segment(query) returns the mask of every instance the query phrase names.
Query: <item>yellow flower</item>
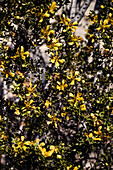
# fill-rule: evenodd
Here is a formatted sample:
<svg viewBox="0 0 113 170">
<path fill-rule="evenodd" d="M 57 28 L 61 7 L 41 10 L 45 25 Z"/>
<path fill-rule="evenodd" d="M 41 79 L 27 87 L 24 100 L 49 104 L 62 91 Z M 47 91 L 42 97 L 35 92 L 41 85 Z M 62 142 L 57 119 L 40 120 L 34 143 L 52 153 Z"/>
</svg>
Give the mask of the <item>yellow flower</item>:
<svg viewBox="0 0 113 170">
<path fill-rule="evenodd" d="M 22 45 L 21 47 L 21 53 L 25 52 L 24 51 L 24 47 Z"/>
<path fill-rule="evenodd" d="M 79 77 L 78 78 L 74 78 L 76 79 L 74 80 L 81 81 L 81 78 Z"/>
<path fill-rule="evenodd" d="M 34 87 L 32 87 L 32 83 L 30 81 L 29 86 L 27 89 L 29 92 L 34 92 L 34 91 L 37 86 L 38 85 L 34 85 Z"/>
<path fill-rule="evenodd" d="M 20 115 L 20 114 L 19 110 L 17 110 L 13 113 L 16 115 Z"/>
<path fill-rule="evenodd" d="M 63 117 L 68 113 L 66 112 L 62 113 L 61 114 L 62 118 Z"/>
<path fill-rule="evenodd" d="M 76 21 L 72 24 L 74 25 L 78 25 L 78 21 Z"/>
<path fill-rule="evenodd" d="M 99 32 L 101 29 L 101 27 L 96 28 L 97 31 Z"/>
<path fill-rule="evenodd" d="M 59 65 L 57 57 L 53 57 L 55 58 L 51 59 L 51 62 L 54 63 L 55 63 L 56 67 L 59 67 Z"/>
<path fill-rule="evenodd" d="M 55 9 L 57 8 L 56 2 L 54 2 L 56 1 L 52 2 L 52 4 L 49 8 L 49 12 L 53 14 Z"/>
<path fill-rule="evenodd" d="M 108 18 L 107 20 L 106 18 L 103 23 L 105 25 L 109 22 Z"/>
<path fill-rule="evenodd" d="M 71 97 L 76 97 L 71 93 L 69 93 L 70 98 Z"/>
<path fill-rule="evenodd" d="M 50 157 L 54 152 L 54 150 L 50 150 L 52 151 L 49 151 L 45 153 L 45 157 Z"/>
<path fill-rule="evenodd" d="M 40 140 L 37 138 L 36 141 L 36 143 L 39 143 Z"/>
<path fill-rule="evenodd" d="M 58 47 L 62 46 L 62 42 L 61 44 L 57 39 L 53 38 L 52 37 L 52 42 L 48 45 L 46 46 L 48 47 L 52 50 L 53 50 L 57 51 L 58 49 Z M 49 52 L 53 55 L 54 56 L 53 52 Z"/>
<path fill-rule="evenodd" d="M 21 136 L 21 141 L 24 141 L 24 136 Z"/>
<path fill-rule="evenodd" d="M 103 10 L 104 6 L 103 5 L 100 6 Z"/>
<path fill-rule="evenodd" d="M 102 126 L 99 126 L 98 129 L 100 132 L 102 128 Z"/>
<path fill-rule="evenodd" d="M 31 99 L 30 101 L 24 101 L 25 107 L 25 108 L 30 109 L 30 108 L 35 109 L 37 108 L 31 104 L 35 101 Z M 24 109 L 23 111 L 25 111 Z M 29 111 L 29 113 L 30 113 L 30 112 Z"/>
<path fill-rule="evenodd" d="M 95 113 L 92 113 L 90 114 L 93 119 L 95 119 L 97 117 L 93 114 Z"/>
<path fill-rule="evenodd" d="M 99 133 L 100 135 L 100 131 L 94 131 L 94 133 L 98 135 Z"/>
<path fill-rule="evenodd" d="M 43 22 L 43 17 L 41 17 L 39 21 L 39 22 Z"/>
<path fill-rule="evenodd" d="M 46 12 L 46 13 L 42 15 L 45 17 L 49 17 L 50 15 Z"/>
<path fill-rule="evenodd" d="M 82 111 L 85 111 L 86 109 L 86 105 L 84 104 L 83 103 L 80 107 Z"/>
<path fill-rule="evenodd" d="M 18 46 L 16 54 L 18 55 L 11 57 L 11 58 L 15 59 L 16 58 L 20 56 L 21 56 L 21 57 L 24 61 L 26 57 L 25 55 L 27 55 L 28 57 L 29 53 L 28 51 L 24 52 L 24 48 L 25 47 L 21 46 L 20 50 Z"/>
<path fill-rule="evenodd" d="M 67 44 L 72 45 L 74 44 L 74 42 L 70 42 Z"/>
<path fill-rule="evenodd" d="M 21 53 L 21 56 L 22 60 L 25 60 L 26 57 Z"/>
<path fill-rule="evenodd" d="M 26 151 L 27 148 L 24 144 L 23 146 L 23 150 Z"/>
<path fill-rule="evenodd" d="M 71 170 L 69 169 L 72 168 L 72 165 L 68 166 L 67 165 L 67 170 Z"/>
<path fill-rule="evenodd" d="M 94 137 L 93 140 L 96 140 L 101 141 L 101 138 L 98 138 Z"/>
<path fill-rule="evenodd" d="M 69 116 L 67 114 L 66 118 L 67 122 L 69 120 Z"/>
<path fill-rule="evenodd" d="M 93 133 L 91 133 L 88 135 L 90 139 L 91 138 L 93 137 Z"/>
<path fill-rule="evenodd" d="M 79 101 L 84 101 L 83 97 L 79 97 L 83 94 L 81 93 L 77 93 L 76 99 Z"/>
<path fill-rule="evenodd" d="M 98 21 L 98 15 L 95 15 L 92 23 L 91 24 L 99 22 Z"/>
<path fill-rule="evenodd" d="M 46 148 L 43 148 L 39 147 L 40 151 L 41 149 L 42 155 L 44 155 L 45 157 L 46 152 Z"/>
<path fill-rule="evenodd" d="M 71 41 L 76 44 L 77 48 L 79 46 L 78 39 L 79 39 L 76 35 L 76 34 L 72 35 L 71 36 Z M 71 45 L 70 43 L 69 45 Z M 73 44 L 72 43 L 72 45 L 73 45 Z"/>
<path fill-rule="evenodd" d="M 52 145 L 51 144 L 50 149 L 47 153 L 46 148 L 42 148 L 42 146 L 45 146 L 45 144 L 43 141 L 38 147 L 42 153 L 43 156 L 46 157 L 50 157 L 54 152 L 55 150 L 56 154 L 58 149 L 56 148 L 54 147 L 56 146 Z"/>
<path fill-rule="evenodd" d="M 45 104 L 46 108 L 50 107 L 48 106 L 51 105 L 51 101 L 50 103 L 47 99 Z"/>
<path fill-rule="evenodd" d="M 51 59 L 51 62 L 54 63 L 55 63 L 56 67 L 59 67 L 59 63 L 62 63 L 60 64 L 64 63 L 65 60 L 63 59 L 58 59 L 57 57 L 53 57 L 55 58 Z"/>
<path fill-rule="evenodd" d="M 73 170 L 78 170 L 78 167 L 76 165 Z"/>
<path fill-rule="evenodd" d="M 24 78 L 24 74 L 17 70 L 16 73 L 23 78 Z"/>
<path fill-rule="evenodd" d="M 42 34 L 44 34 L 39 38 L 43 38 L 43 37 L 47 38 L 48 42 L 52 39 L 49 37 L 51 33 L 52 34 L 54 35 L 54 30 L 49 30 L 49 25 L 47 25 L 46 29 L 41 29 Z"/>
<path fill-rule="evenodd" d="M 50 150 L 55 150 L 55 146 L 53 145 L 51 145 L 50 148 Z"/>
<path fill-rule="evenodd" d="M 63 92 L 65 87 L 66 89 L 68 86 L 69 85 L 65 84 L 65 80 L 63 78 L 62 82 L 57 81 L 57 85 L 58 84 L 56 87 L 60 92 L 62 90 Z"/>
<path fill-rule="evenodd" d="M 75 71 L 75 72 L 74 74 L 72 68 L 71 71 L 71 75 L 66 77 L 71 80 L 71 81 L 70 85 L 74 85 L 75 84 L 75 80 L 80 81 L 82 79 L 80 77 L 78 78 L 75 76 L 79 75 L 79 71 Z"/>
<path fill-rule="evenodd" d="M 109 13 L 109 17 L 112 17 L 112 13 Z"/>
<path fill-rule="evenodd" d="M 46 145 L 45 144 L 44 142 L 43 142 L 41 142 L 39 146 L 41 147 Z"/>
<path fill-rule="evenodd" d="M 24 142 L 25 145 L 30 145 L 32 143 L 29 141 Z"/>
<path fill-rule="evenodd" d="M 103 30 L 104 33 L 106 28 L 109 29 L 110 27 L 109 23 L 108 25 L 109 19 L 105 19 L 104 21 L 100 20 L 100 25 L 97 29 L 99 33 L 100 28 L 101 29 Z"/>
<path fill-rule="evenodd" d="M 59 24 L 62 23 L 68 26 L 68 25 L 71 20 L 67 18 L 65 18 L 65 14 L 64 15 L 63 13 L 62 18 L 60 14 L 59 17 L 61 21 L 60 20 Z"/>
<path fill-rule="evenodd" d="M 61 15 L 59 16 L 60 20 L 59 25 L 61 23 L 65 25 L 67 27 L 62 31 L 65 32 L 69 30 L 73 31 L 71 32 L 75 32 L 75 31 L 77 28 L 77 26 L 74 26 L 78 23 L 76 22 L 72 23 L 69 21 L 71 21 L 68 17 L 67 19 L 63 13 L 62 18 Z"/>
<path fill-rule="evenodd" d="M 33 93 L 33 96 L 36 97 L 37 97 L 37 94 Z"/>
<path fill-rule="evenodd" d="M 48 47 L 52 50 L 56 50 L 57 52 L 58 48 L 58 45 L 59 43 L 57 39 L 53 38 L 52 37 L 52 42 L 48 45 L 46 46 Z M 51 51 L 50 53 L 54 56 L 54 55 Z M 60 45 L 61 45 L 61 44 L 60 43 Z"/>
<path fill-rule="evenodd" d="M 92 39 L 91 42 L 94 43 L 94 39 Z"/>
<path fill-rule="evenodd" d="M 52 63 L 55 63 L 56 67 L 59 67 L 59 63 L 61 63 L 61 64 L 65 62 L 65 60 L 63 59 L 59 59 L 58 56 L 58 51 L 56 51 L 56 55 L 54 57 L 54 55 L 51 51 L 51 53 L 53 57 L 53 59 L 50 59 Z M 58 44 L 58 43 L 57 42 L 57 44 Z"/>
<path fill-rule="evenodd" d="M 29 51 L 25 51 L 27 52 L 24 52 L 24 55 L 29 55 Z"/>
<path fill-rule="evenodd" d="M 60 159 L 63 157 L 61 155 L 57 155 L 57 158 Z"/>
<path fill-rule="evenodd" d="M 16 76 L 15 75 L 15 73 L 9 72 L 9 75 L 12 77 Z"/>
<path fill-rule="evenodd" d="M 57 124 L 56 121 L 60 121 L 60 122 L 62 121 L 58 118 L 56 118 L 57 114 L 56 114 L 53 116 L 52 117 L 49 113 L 48 116 L 48 117 L 52 120 L 47 122 L 48 125 L 54 122 L 55 127 L 57 128 Z"/>
<path fill-rule="evenodd" d="M 62 46 L 62 43 L 56 43 L 55 46 L 60 47 L 58 46 Z"/>
<path fill-rule="evenodd" d="M 79 97 L 83 94 L 81 93 L 77 93 L 77 94 L 76 98 L 72 93 L 68 93 L 70 94 L 68 95 L 74 99 L 67 100 L 71 103 L 75 103 L 74 104 L 75 107 L 79 100 L 80 101 L 84 101 L 83 97 Z"/>
<path fill-rule="evenodd" d="M 78 76 L 79 75 L 79 71 L 75 71 L 75 76 Z"/>
</svg>

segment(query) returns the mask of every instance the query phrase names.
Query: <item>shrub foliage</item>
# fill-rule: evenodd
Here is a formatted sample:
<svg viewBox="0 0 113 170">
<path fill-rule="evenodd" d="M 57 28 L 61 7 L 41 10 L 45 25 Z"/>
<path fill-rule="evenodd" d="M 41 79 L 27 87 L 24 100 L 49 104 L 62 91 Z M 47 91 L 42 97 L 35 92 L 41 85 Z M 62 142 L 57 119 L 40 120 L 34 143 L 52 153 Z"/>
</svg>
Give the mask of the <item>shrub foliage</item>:
<svg viewBox="0 0 113 170">
<path fill-rule="evenodd" d="M 112 105 L 113 99 L 113 90 L 109 86 L 112 81 L 112 72 L 113 60 L 112 56 L 113 36 L 113 20 L 112 16 L 113 10 L 112 1 L 106 1 L 100 8 L 98 13 L 91 11 L 88 17 L 91 23 L 88 29 L 86 36 L 86 43 L 81 37 L 77 37 L 75 33 L 78 25 L 76 20 L 73 24 L 70 19 L 66 17 L 64 13 L 58 16 L 57 12 L 67 1 L 57 1 L 48 0 L 34 1 L 36 0 L 28 1 L 24 0 L 20 1 L 15 1 L 7 0 L 2 2 L 0 23 L 1 21 L 1 27 L 0 34 L 2 38 L 0 57 L 0 70 L 4 81 L 8 86 L 13 97 L 1 97 L 0 104 L 0 156 L 5 155 L 5 165 L 1 165 L 3 169 L 66 169 L 68 170 L 87 169 L 86 164 L 89 162 L 90 169 L 112 169 L 113 141 L 112 142 L 113 133 L 113 120 L 112 122 L 113 109 Z M 46 66 L 46 72 L 44 72 L 43 65 L 43 61 L 39 54 L 38 58 L 31 57 L 30 50 L 35 52 L 42 44 L 46 44 L 48 50 L 46 51 L 49 55 L 50 59 L 50 63 Z M 11 41 L 11 46 L 7 46 L 7 41 Z M 89 63 L 89 57 L 93 59 Z M 43 74 L 46 80 L 43 82 Z M 50 21 L 54 18 L 54 22 Z"/>
</svg>

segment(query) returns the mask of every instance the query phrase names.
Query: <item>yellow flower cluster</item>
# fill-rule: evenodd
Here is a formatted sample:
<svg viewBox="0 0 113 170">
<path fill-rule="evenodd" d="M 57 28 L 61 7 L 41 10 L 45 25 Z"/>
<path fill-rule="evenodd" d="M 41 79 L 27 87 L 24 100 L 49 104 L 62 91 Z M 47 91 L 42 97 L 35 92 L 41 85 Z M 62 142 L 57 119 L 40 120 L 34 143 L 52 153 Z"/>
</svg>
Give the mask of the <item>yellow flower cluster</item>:
<svg viewBox="0 0 113 170">
<path fill-rule="evenodd" d="M 38 8 L 37 10 L 38 10 L 37 14 L 40 19 L 39 18 L 39 23 L 43 22 L 44 17 L 49 17 L 50 16 L 48 12 L 47 11 L 44 13 L 43 14 L 43 9 L 41 9 L 40 13 Z"/>
<path fill-rule="evenodd" d="M 61 120 L 55 116 L 57 116 L 57 114 L 53 114 L 55 115 L 53 116 L 50 114 L 48 114 L 48 116 L 51 120 L 52 121 L 47 121 L 47 123 L 48 125 L 54 123 L 54 124 L 57 129 L 57 121 L 60 121 L 61 123 Z"/>
<path fill-rule="evenodd" d="M 29 57 L 29 52 L 28 51 L 24 52 L 24 48 L 25 47 L 21 46 L 20 50 L 18 46 L 16 54 L 15 56 L 11 56 L 11 59 L 12 57 L 15 61 L 15 58 L 20 57 L 23 59 L 21 60 L 25 60 L 28 55 Z"/>
<path fill-rule="evenodd" d="M 42 141 L 39 145 L 39 141 L 41 140 L 37 139 L 34 141 L 25 141 L 25 137 L 23 136 L 20 137 L 22 138 L 16 138 L 16 141 L 12 141 L 13 143 L 12 147 L 15 153 L 15 158 L 17 155 L 17 154 L 24 151 L 27 152 L 30 147 L 33 146 L 33 147 L 37 147 L 37 149 L 39 149 L 44 157 L 50 157 L 54 152 L 56 153 L 58 152 L 58 148 L 57 148 L 53 145 L 50 146 L 50 150 L 48 151 L 47 152 L 45 147 L 44 149 L 45 143 L 43 142 Z"/>
<path fill-rule="evenodd" d="M 107 17 L 103 20 L 103 19 L 100 20 L 99 27 L 96 28 L 99 33 L 101 29 L 103 33 L 104 33 L 106 29 L 110 29 L 110 26 L 113 25 L 112 13 L 107 13 L 109 14 L 105 16 Z M 99 20 L 98 19 L 98 15 L 95 15 L 92 21 L 91 20 L 91 24 L 95 24 L 93 23 L 97 24 Z M 104 7 L 102 4 L 101 6 L 102 10 Z M 112 8 L 112 10 L 113 10 L 113 9 Z"/>
<path fill-rule="evenodd" d="M 81 79 L 80 77 L 75 77 L 79 75 L 79 71 L 75 71 L 74 74 L 72 68 L 71 71 L 71 75 L 66 77 L 71 80 L 70 86 L 71 85 L 75 85 L 75 80 L 78 81 L 82 80 Z"/>
<path fill-rule="evenodd" d="M 59 55 L 58 52 L 59 48 L 62 47 L 63 44 L 53 36 L 55 36 L 55 34 L 54 30 L 50 29 L 49 25 L 48 24 L 46 28 L 42 28 L 41 30 L 41 34 L 42 34 L 40 38 L 45 38 L 47 41 L 47 46 L 49 49 L 51 56 L 52 54 L 50 61 L 53 63 L 55 63 L 55 66 L 58 67 L 65 62 L 65 59 L 61 59 L 58 55 Z M 63 32 L 67 32 L 65 31 L 69 30 L 72 32 L 76 32 L 75 31 L 77 28 L 77 24 L 78 24 L 76 20 L 73 24 L 70 19 L 65 17 L 64 13 L 62 17 L 61 18 L 61 14 L 59 17 L 60 21 L 59 20 L 58 24 L 64 24 L 66 28 L 67 29 L 63 29 Z M 75 35 L 71 35 L 71 41 L 67 44 L 72 45 L 75 43 L 77 47 L 79 46 L 78 39 L 76 35 L 75 33 Z M 57 4 L 53 3 L 51 7 L 55 6 Z M 79 82 L 79 79 L 78 80 Z"/>
<path fill-rule="evenodd" d="M 32 99 L 28 101 L 24 100 L 25 107 L 21 108 L 24 110 L 22 111 L 26 111 L 30 109 L 36 109 L 36 107 L 32 105 L 34 103 L 34 99 L 33 101 Z"/>
<path fill-rule="evenodd" d="M 68 112 L 66 112 L 66 107 L 63 107 L 63 112 L 61 114 L 62 117 L 66 116 L 66 120 L 69 120 Z"/>
<path fill-rule="evenodd" d="M 6 136 L 4 131 L 1 131 L 0 134 L 0 141 L 1 139 L 6 140 L 7 138 L 7 136 Z"/>
<path fill-rule="evenodd" d="M 9 76 L 14 77 L 15 75 L 15 73 L 11 72 L 7 66 L 7 64 L 10 62 L 6 60 L 4 61 L 0 61 L 0 69 L 1 67 L 0 72 L 2 72 L 4 76 L 4 77 L 8 78 Z"/>
<path fill-rule="evenodd" d="M 97 23 L 98 23 L 98 15 L 95 15 L 93 19 L 93 21 L 89 21 L 92 23 L 90 24 Z"/>
<path fill-rule="evenodd" d="M 42 27 L 41 31 L 42 35 L 40 38 L 44 38 L 45 37 L 48 41 L 49 42 L 51 40 L 50 35 L 54 35 L 54 30 L 50 30 L 50 28 L 48 24 L 47 26 L 44 30 Z"/>
<path fill-rule="evenodd" d="M 20 112 L 17 108 L 14 113 L 16 115 L 20 115 Z"/>
<path fill-rule="evenodd" d="M 44 108 L 46 107 L 47 109 L 50 105 L 51 107 L 51 102 L 50 102 L 47 100 L 46 100 Z"/>
<path fill-rule="evenodd" d="M 10 61 L 11 60 L 7 60 L 8 56 L 5 56 L 5 60 L 4 61 L 0 61 L 0 66 L 1 70 L 0 70 L 4 75 L 4 77 L 8 78 L 9 76 L 14 77 L 15 77 L 15 73 L 10 70 L 11 69 L 7 67 L 7 66 Z M 18 48 L 15 56 L 11 56 L 10 58 L 14 60 L 13 61 L 18 57 L 22 59 L 23 60 L 27 59 L 25 58 L 29 56 L 29 52 L 28 51 L 24 52 L 24 48 L 22 45 L 20 49 Z M 20 71 L 16 71 L 17 74 L 23 78 L 24 78 L 23 72 L 22 74 Z M 22 67 L 24 67 L 24 64 L 22 64 Z"/>
<path fill-rule="evenodd" d="M 90 134 L 85 133 L 85 135 L 87 138 L 91 138 L 95 141 L 101 141 L 101 138 L 100 137 L 96 137 L 92 134 L 94 133 L 88 133 Z"/>
<path fill-rule="evenodd" d="M 77 37 L 76 34 L 72 35 L 71 36 L 71 41 L 67 43 L 70 45 L 73 45 L 75 42 L 77 49 L 79 46 L 78 40 L 82 40 L 82 39 Z"/>
<path fill-rule="evenodd" d="M 92 132 L 88 134 L 89 133 L 85 133 L 85 135 L 87 138 L 91 138 L 95 141 L 101 141 L 101 137 L 102 131 L 101 132 L 102 128 L 102 121 L 96 118 L 98 117 L 93 114 L 95 113 L 91 113 L 91 116 L 94 121 L 93 120 L 94 124 L 94 127 L 98 127 L 98 131 L 93 130 L 95 131 L 92 133 Z"/>
<path fill-rule="evenodd" d="M 53 50 L 57 51 L 60 46 L 62 46 L 62 43 L 58 43 L 60 42 L 55 38 L 53 37 L 50 44 L 46 46 L 49 48 L 51 49 L 49 50 L 53 51 L 49 53 L 53 55 L 53 53 L 54 55 Z"/>
<path fill-rule="evenodd" d="M 59 67 L 60 64 L 58 63 L 62 63 L 61 64 L 65 62 L 65 60 L 63 59 L 59 59 L 58 56 L 58 51 L 56 51 L 56 55 L 53 55 L 55 54 L 51 52 L 51 53 L 53 57 L 52 59 L 51 57 L 50 61 L 53 63 L 55 63 L 56 67 Z"/>
<path fill-rule="evenodd" d="M 67 170 L 71 170 L 72 168 L 72 165 L 68 166 L 67 165 Z M 73 169 L 74 170 L 78 170 L 78 167 L 76 165 Z"/>
<path fill-rule="evenodd" d="M 53 156 L 51 155 L 55 152 L 56 154 L 58 150 L 58 148 L 57 148 L 53 145 L 50 146 L 50 150 L 48 151 L 45 150 L 47 149 L 42 146 L 45 146 L 45 143 L 43 142 L 39 144 L 38 147 L 44 157 L 48 157 Z"/>
<path fill-rule="evenodd" d="M 66 27 L 67 28 L 63 29 L 63 32 L 66 32 L 70 30 L 70 31 L 75 32 L 75 31 L 77 28 L 78 22 L 76 21 L 73 23 L 72 23 L 70 18 L 66 18 L 64 14 L 63 14 L 61 18 L 61 15 L 59 16 L 60 20 L 59 25 L 61 23 L 65 25 Z"/>
<path fill-rule="evenodd" d="M 51 5 L 52 6 L 48 6 L 48 9 L 50 13 L 54 14 L 54 13 L 57 8 L 56 2 L 54 0 Z"/>
<path fill-rule="evenodd" d="M 17 70 L 16 72 L 18 76 L 19 77 L 24 78 L 24 74 L 21 72 Z"/>
<path fill-rule="evenodd" d="M 36 87 L 37 87 L 36 83 L 33 87 L 32 82 L 30 82 L 29 85 L 29 87 L 27 87 L 28 94 L 27 92 L 26 96 L 30 96 L 32 93 L 34 97 L 38 96 L 34 93 Z M 23 85 L 26 86 L 26 84 Z"/>
<path fill-rule="evenodd" d="M 31 142 L 29 141 L 24 141 L 25 137 L 24 139 L 24 136 L 21 136 L 21 140 L 20 138 L 16 138 L 16 143 L 15 141 L 13 145 L 12 146 L 12 147 L 15 153 L 15 158 L 18 154 L 18 153 L 23 151 L 27 152 L 27 148 L 28 149 L 30 145 L 34 145 L 35 144 L 32 140 Z"/>
<path fill-rule="evenodd" d="M 70 98 L 72 99 L 68 100 L 71 105 L 73 103 L 75 107 L 77 105 L 78 101 L 84 101 L 83 97 L 79 97 L 83 94 L 81 93 L 77 93 L 77 94 L 76 98 L 73 94 L 74 93 L 69 93 L 69 97 L 72 97 Z M 83 106 L 85 104 L 81 105 L 81 106 L 85 108 L 82 110 L 86 110 L 86 108 L 87 107 Z"/>
<path fill-rule="evenodd" d="M 100 20 L 100 25 L 97 29 L 98 33 L 101 29 L 104 33 L 107 27 L 108 30 L 110 27 L 109 20 L 110 22 L 109 18 L 107 19 L 103 20 L 105 21 Z"/>
<path fill-rule="evenodd" d="M 41 9 L 40 11 L 40 7 L 36 7 L 31 9 L 31 13 L 34 14 L 39 17 L 39 23 L 42 23 L 44 19 L 45 18 L 51 17 L 50 16 L 50 14 L 54 14 L 56 9 L 57 9 L 57 7 L 56 2 L 52 2 L 52 4 L 47 6 L 48 9 L 46 10 L 48 11 L 44 11 L 41 7 Z"/>
<path fill-rule="evenodd" d="M 80 104 L 81 111 L 85 111 L 86 110 L 86 106 L 87 105 L 83 104 L 81 106 Z"/>
<path fill-rule="evenodd" d="M 66 84 L 64 79 L 63 78 L 62 82 L 57 81 L 57 84 L 59 84 L 55 87 L 60 91 L 65 91 L 63 90 L 69 86 Z"/>
</svg>

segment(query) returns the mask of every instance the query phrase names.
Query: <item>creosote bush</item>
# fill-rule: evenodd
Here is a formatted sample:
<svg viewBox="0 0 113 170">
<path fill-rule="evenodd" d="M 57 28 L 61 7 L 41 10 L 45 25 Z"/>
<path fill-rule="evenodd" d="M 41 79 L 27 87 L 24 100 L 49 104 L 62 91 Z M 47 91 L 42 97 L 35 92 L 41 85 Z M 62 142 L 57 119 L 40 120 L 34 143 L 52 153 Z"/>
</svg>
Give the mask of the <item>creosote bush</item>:
<svg viewBox="0 0 113 170">
<path fill-rule="evenodd" d="M 112 16 L 113 10 L 112 1 L 106 1 L 101 7 L 97 15 L 93 10 L 88 17 L 91 22 L 86 35 L 87 43 L 75 34 L 78 24 L 76 20 L 73 24 L 70 19 L 66 17 L 64 13 L 60 15 L 56 14 L 59 8 L 68 1 L 25 1 L 6 1 L 2 4 L 1 11 L 1 29 L 0 34 L 3 39 L 1 44 L 0 61 L 0 69 L 3 79 L 9 87 L 9 91 L 12 93 L 13 97 L 6 98 L 2 97 L 0 101 L 0 156 L 5 155 L 5 165 L 1 165 L 3 169 L 65 169 L 70 170 L 87 169 L 86 164 L 90 162 L 90 169 L 112 169 L 113 141 L 112 142 L 113 131 L 113 120 L 112 122 L 113 109 L 112 105 L 113 101 L 113 89 L 108 87 L 112 80 L 112 70 L 113 60 L 112 56 L 113 40 L 113 21 Z M 43 61 L 40 55 L 36 58 L 31 57 L 30 53 L 30 49 L 35 50 L 45 43 L 48 49 L 47 52 L 50 57 L 50 63 L 46 68 L 46 72 L 43 71 Z M 12 46 L 10 48 L 7 44 L 8 39 L 11 39 Z M 45 74 L 46 81 L 42 81 L 42 74 Z M 52 17 L 56 21 L 52 23 L 49 21 Z M 88 57 L 92 57 L 92 61 L 88 62 Z M 91 159 L 92 152 L 94 157 Z"/>
</svg>

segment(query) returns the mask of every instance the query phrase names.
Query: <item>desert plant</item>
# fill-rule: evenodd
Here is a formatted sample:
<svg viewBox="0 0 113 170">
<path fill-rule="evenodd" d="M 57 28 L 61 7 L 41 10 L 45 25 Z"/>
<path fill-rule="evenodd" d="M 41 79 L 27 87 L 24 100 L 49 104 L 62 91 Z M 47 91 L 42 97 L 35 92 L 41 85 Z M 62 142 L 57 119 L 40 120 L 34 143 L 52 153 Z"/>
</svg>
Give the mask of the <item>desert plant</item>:
<svg viewBox="0 0 113 170">
<path fill-rule="evenodd" d="M 86 169 L 86 162 L 90 161 L 90 169 L 110 169 L 112 166 L 112 136 L 113 132 L 112 125 L 112 101 L 113 97 L 112 89 L 107 90 L 112 78 L 112 28 L 113 24 L 112 15 L 112 1 L 107 1 L 102 5 L 98 15 L 93 10 L 88 17 L 91 21 L 86 37 L 88 41 L 85 43 L 81 37 L 77 37 L 75 33 L 78 23 L 77 21 L 73 22 L 63 14 L 59 15 L 55 12 L 67 1 L 25 1 L 19 2 L 5 1 L 2 7 L 1 28 L 1 36 L 6 39 L 11 37 L 12 47 L 7 46 L 5 39 L 1 45 L 1 54 L 0 67 L 4 81 L 9 85 L 9 90 L 12 92 L 13 98 L 1 98 L 0 122 L 1 134 L 0 142 L 1 156 L 4 154 L 6 158 L 6 164 L 1 168 L 6 169 L 69 169 Z M 48 48 L 47 52 L 50 58 L 50 63 L 46 68 L 45 79 L 45 86 L 42 78 L 43 71 L 41 58 L 39 56 L 35 59 L 30 56 L 30 48 L 35 49 L 43 44 L 44 42 Z M 92 151 L 95 155 L 93 163 L 90 160 Z M 93 57 L 93 62 L 87 62 L 88 57 Z M 56 21 L 52 23 L 49 21 L 52 17 Z M 92 79 L 87 76 L 90 74 Z"/>
</svg>

